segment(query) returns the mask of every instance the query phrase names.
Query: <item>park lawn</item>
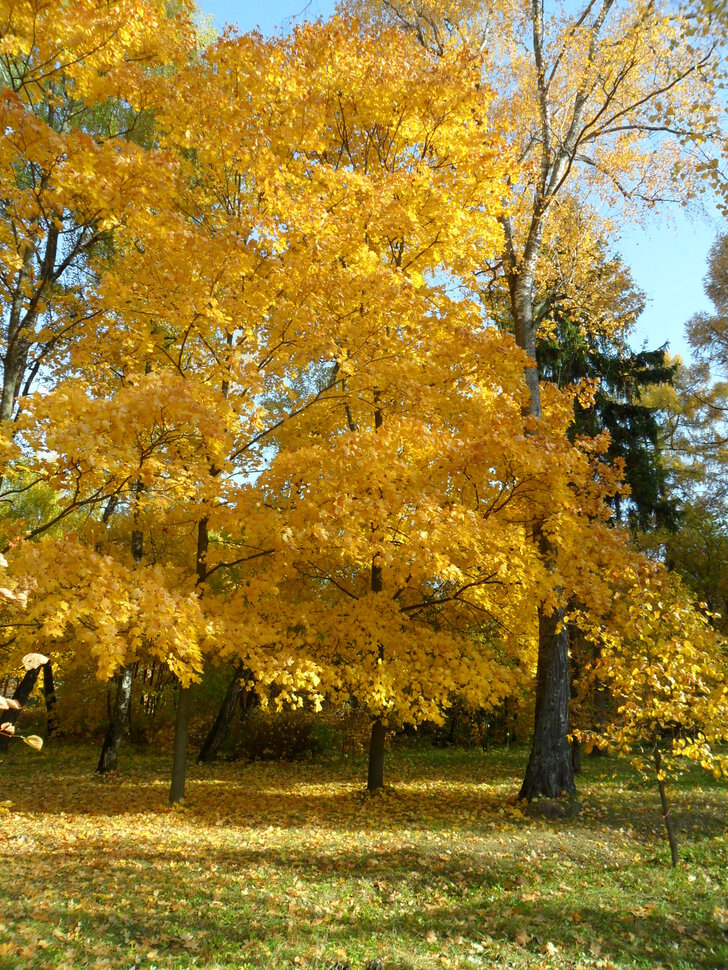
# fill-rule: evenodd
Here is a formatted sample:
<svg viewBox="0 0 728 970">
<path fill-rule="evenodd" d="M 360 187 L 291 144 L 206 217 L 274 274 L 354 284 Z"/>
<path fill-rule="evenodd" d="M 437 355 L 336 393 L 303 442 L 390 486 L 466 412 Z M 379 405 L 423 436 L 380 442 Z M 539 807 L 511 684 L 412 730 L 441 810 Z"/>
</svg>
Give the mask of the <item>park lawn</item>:
<svg viewBox="0 0 728 970">
<path fill-rule="evenodd" d="M 527 752 L 431 749 L 424 744 L 388 752 L 387 773 L 393 787 L 374 797 L 363 796 L 364 757 L 285 764 L 190 766 L 187 803 L 181 811 L 167 807 L 169 757 L 123 749 L 118 773 L 104 780 L 93 775 L 97 750 L 54 742 L 39 756 L 17 743 L 0 763 L 0 840 L 3 904 L 0 914 L 0 968 L 230 968 L 326 968 L 346 958 L 356 970 L 377 956 L 387 970 L 438 968 L 728 968 L 728 789 L 695 773 L 674 787 L 682 862 L 671 871 L 656 797 L 626 765 L 609 759 L 587 759 L 579 784 L 583 810 L 576 819 L 549 821 L 526 819 L 513 801 Z"/>
</svg>

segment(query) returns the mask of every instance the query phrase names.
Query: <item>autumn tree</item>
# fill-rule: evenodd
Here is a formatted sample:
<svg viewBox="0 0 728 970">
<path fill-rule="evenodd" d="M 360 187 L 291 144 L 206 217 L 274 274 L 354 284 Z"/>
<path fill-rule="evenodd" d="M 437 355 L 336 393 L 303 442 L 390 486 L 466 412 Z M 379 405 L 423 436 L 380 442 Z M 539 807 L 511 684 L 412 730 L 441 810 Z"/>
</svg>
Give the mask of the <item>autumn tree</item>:
<svg viewBox="0 0 728 970">
<path fill-rule="evenodd" d="M 508 658 L 532 643 L 532 620 L 522 610 L 535 589 L 543 599 L 555 599 L 554 579 L 525 540 L 523 522 L 553 506 L 561 510 L 552 531 L 564 576 L 573 571 L 572 541 L 586 549 L 609 513 L 602 496 L 615 486 L 610 471 L 597 480 L 592 459 L 600 445 L 573 446 L 565 435 L 574 391 L 549 396 L 541 440 L 524 424 L 522 358 L 505 335 L 485 324 L 476 294 L 483 251 L 495 245 L 502 181 L 482 108 L 493 96 L 480 82 L 479 68 L 461 49 L 437 59 L 394 30 L 361 37 L 352 58 L 349 25 L 335 21 L 321 36 L 302 30 L 286 73 L 296 79 L 303 63 L 308 118 L 320 103 L 327 108 L 308 154 L 298 149 L 311 186 L 328 207 L 326 222 L 310 226 L 326 281 L 325 300 L 336 299 L 335 357 L 317 362 L 307 378 L 277 394 L 281 405 L 307 383 L 335 394 L 272 437 L 278 452 L 261 478 L 270 502 L 286 513 L 285 543 L 292 570 L 309 584 L 288 586 L 286 598 L 298 602 L 325 691 L 365 703 L 373 717 L 369 787 L 381 786 L 385 726 L 437 718 L 455 690 L 478 703 L 497 701 L 509 687 Z M 331 304 L 318 302 L 318 326 L 331 325 Z M 480 141 L 462 141 L 461 130 L 473 126 Z M 454 282 L 472 299 L 451 296 Z M 302 604 L 313 588 L 318 594 L 309 608 Z M 393 65 L 408 63 L 408 76 Z"/>
<path fill-rule="evenodd" d="M 72 12 L 55 3 L 28 2 L 5 4 L 0 15 L 2 104 L 5 134 L 0 169 L 3 202 L 0 217 L 0 237 L 5 271 L 0 280 L 0 299 L 3 305 L 3 369 L 0 420 L 7 421 L 17 413 L 18 403 L 35 386 L 50 386 L 69 372 L 75 335 L 99 313 L 92 301 L 98 279 L 92 262 L 99 252 L 113 249 L 115 232 L 131 208 L 145 204 L 148 194 L 145 146 L 151 143 L 151 117 L 160 93 L 154 79 L 176 58 L 185 58 L 191 39 L 188 5 L 178 3 L 173 14 L 164 3 L 130 2 L 111 7 L 93 1 L 76 5 Z M 115 711 L 100 767 L 113 768 L 128 696 L 130 670 L 121 671 Z"/>
<path fill-rule="evenodd" d="M 595 479 L 592 456 L 599 448 L 573 447 L 564 434 L 572 409 L 572 394 L 552 394 L 542 425 L 549 449 L 523 425 L 523 357 L 506 335 L 485 326 L 478 301 L 453 298 L 446 277 L 474 293 L 483 250 L 497 250 L 506 158 L 484 119 L 491 96 L 464 50 L 436 60 L 399 31 L 358 33 L 345 20 L 300 30 L 288 42 L 226 37 L 175 76 L 156 115 L 160 151 L 150 155 L 146 186 L 155 206 L 133 209 L 116 231 L 114 250 L 94 255 L 96 316 L 75 335 L 69 376 L 50 393 L 29 397 L 5 444 L 8 473 L 24 462 L 59 498 L 52 516 L 31 530 L 17 523 L 14 569 L 33 578 L 34 591 L 22 624 L 9 624 L 18 646 L 30 635 L 92 657 L 103 677 L 144 656 L 167 663 L 180 680 L 173 799 L 181 797 L 190 684 L 210 652 L 242 662 L 263 696 L 272 684 L 278 702 L 298 702 L 302 692 L 363 699 L 373 715 L 373 785 L 380 784 L 384 725 L 435 716 L 456 689 L 480 701 L 501 697 L 510 676 L 494 654 L 529 648 L 532 622 L 519 609 L 529 592 L 554 600 L 554 577 L 524 545 L 523 522 L 556 503 L 564 513 L 552 535 L 564 549 L 564 567 L 603 512 L 602 492 L 614 483 Z M 341 633 L 332 636 L 331 609 L 342 610 Z M 479 131 L 478 144 L 461 139 L 466 125 Z M 443 463 L 443 442 L 451 442 L 451 458 Z M 351 585 L 358 591 L 334 602 Z"/>
<path fill-rule="evenodd" d="M 675 576 L 669 577 L 661 566 L 644 563 L 634 571 L 626 570 L 619 579 L 608 623 L 592 627 L 589 635 L 600 643 L 599 656 L 589 675 L 608 684 L 614 699 L 612 718 L 597 731 L 580 733 L 587 744 L 608 744 L 612 750 L 633 760 L 639 771 L 657 782 L 673 867 L 678 863 L 677 836 L 664 782 L 692 761 L 719 778 L 728 774 L 728 761 L 721 749 L 728 737 L 728 656 L 725 639 L 715 632 L 707 615 L 692 602 Z"/>
<path fill-rule="evenodd" d="M 543 243 L 556 204 L 566 192 L 577 199 L 609 198 L 628 211 L 691 195 L 702 160 L 700 143 L 715 134 L 715 120 L 711 106 L 721 39 L 695 30 L 688 10 L 639 0 L 620 7 L 607 0 L 586 4 L 575 12 L 538 3 L 508 3 L 488 8 L 473 2 L 426 2 L 407 5 L 390 0 L 362 4 L 363 8 L 400 25 L 439 57 L 453 44 L 464 45 L 481 64 L 483 75 L 499 94 L 491 108 L 508 132 L 517 162 L 504 219 L 505 245 L 500 267 L 508 287 L 511 317 L 516 339 L 531 361 L 526 370 L 535 433 L 541 412 L 537 359 L 538 315 L 534 306 L 535 284 Z M 540 631 L 539 683 L 533 746 L 521 794 L 525 799 L 574 789 L 568 742 L 568 648 L 562 601 L 550 612 L 538 604 Z M 534 538 L 546 563 L 552 560 L 545 522 L 534 522 Z"/>
<path fill-rule="evenodd" d="M 707 603 L 715 624 L 724 629 L 727 602 L 724 569 L 728 515 L 726 480 L 728 393 L 728 358 L 726 343 L 728 263 L 728 237 L 720 236 L 710 252 L 705 288 L 715 311 L 696 314 L 687 322 L 687 335 L 698 359 L 691 363 L 675 362 L 676 376 L 672 386 L 658 386 L 650 389 L 649 400 L 661 416 L 660 427 L 661 448 L 667 457 L 671 488 L 683 501 L 685 512 L 676 535 L 658 534 L 654 539 L 669 566 L 679 571 L 696 596 Z"/>
<path fill-rule="evenodd" d="M 185 4 L 178 4 L 174 16 L 157 0 L 133 0 L 111 6 L 91 0 L 76 5 L 72 14 L 60 4 L 26 0 L 3 4 L 1 9 L 0 104 L 4 134 L 0 164 L 2 204 L 0 211 L 0 248 L 3 264 L 0 287 L 3 315 L 1 420 L 7 421 L 14 413 L 17 401 L 42 377 L 46 382 L 68 363 L 68 349 L 74 333 L 94 311 L 86 298 L 95 281 L 88 259 L 98 248 L 108 245 L 113 231 L 144 192 L 144 143 L 156 97 L 152 74 L 175 58 L 188 30 Z"/>
<path fill-rule="evenodd" d="M 33 471 L 61 497 L 54 521 L 64 520 L 73 535 L 48 536 L 49 522 L 16 537 L 36 540 L 18 547 L 14 568 L 36 578 L 21 638 L 34 633 L 92 654 L 103 676 L 145 655 L 168 662 L 180 680 L 173 799 L 181 797 L 189 681 L 200 675 L 203 652 L 213 649 L 241 660 L 262 692 L 274 682 L 278 702 L 294 699 L 300 686 L 315 690 L 319 677 L 304 648 L 300 599 L 281 604 L 277 591 L 287 575 L 287 510 L 268 498 L 262 472 L 304 434 L 328 431 L 332 407 L 359 369 L 380 383 L 365 393 L 388 394 L 386 367 L 377 378 L 369 353 L 379 334 L 389 328 L 397 367 L 422 335 L 422 307 L 428 305 L 428 327 L 438 307 L 421 274 L 450 260 L 455 269 L 500 233 L 492 211 L 499 206 L 501 162 L 490 140 L 484 137 L 478 158 L 493 171 L 455 177 L 455 166 L 465 155 L 458 129 L 483 100 L 476 84 L 461 88 L 462 63 L 436 65 L 399 33 L 391 36 L 425 83 L 453 96 L 444 111 L 430 112 L 426 101 L 409 99 L 400 78 L 401 120 L 395 123 L 376 98 L 392 80 L 392 46 L 368 37 L 363 74 L 357 75 L 357 108 L 371 117 L 365 141 L 354 144 L 342 127 L 330 67 L 345 75 L 362 58 L 361 43 L 342 22 L 301 32 L 288 42 L 224 38 L 169 83 L 167 104 L 156 111 L 160 152 L 151 157 L 146 186 L 155 207 L 134 209 L 116 233 L 114 251 L 95 253 L 97 315 L 75 337 L 70 375 L 57 389 L 29 400 L 7 443 L 8 465 L 34 455 Z M 366 178 L 379 154 L 398 163 L 378 165 L 380 181 Z M 450 222 L 456 204 L 469 209 L 469 221 Z M 420 308 L 416 337 L 407 321 L 414 305 Z M 312 415 L 324 414 L 320 431 Z M 399 237 L 406 226 L 408 250 Z"/>
</svg>

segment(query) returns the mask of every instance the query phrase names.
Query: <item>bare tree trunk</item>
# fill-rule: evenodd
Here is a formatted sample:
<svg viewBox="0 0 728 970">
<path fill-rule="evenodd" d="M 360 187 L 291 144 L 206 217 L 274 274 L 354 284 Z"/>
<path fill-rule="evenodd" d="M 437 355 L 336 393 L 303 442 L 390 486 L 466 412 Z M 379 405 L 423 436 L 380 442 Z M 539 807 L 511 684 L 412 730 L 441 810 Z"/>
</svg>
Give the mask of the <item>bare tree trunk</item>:
<svg viewBox="0 0 728 970">
<path fill-rule="evenodd" d="M 661 802 L 663 818 L 669 843 L 671 855 L 671 863 L 672 867 L 676 867 L 678 863 L 678 851 L 673 817 L 671 811 L 666 795 L 664 780 L 661 776 L 661 766 L 662 762 L 660 750 L 656 741 L 653 748 L 653 755 L 657 776 L 658 786 Z"/>
<path fill-rule="evenodd" d="M 182 800 L 185 794 L 186 772 L 186 757 L 190 715 L 191 711 L 191 689 L 180 684 L 178 692 L 175 728 L 173 761 L 170 794 L 170 805 Z M 197 549 L 196 558 L 197 586 L 202 587 L 207 577 L 207 559 L 209 544 L 208 517 L 198 521 Z"/>
<path fill-rule="evenodd" d="M 386 727 L 381 717 L 376 717 L 373 722 L 370 740 L 368 771 L 367 790 L 371 792 L 383 787 L 384 744 L 386 732 Z M 383 578 L 382 567 L 376 561 L 376 555 L 372 562 L 370 586 L 372 593 L 379 594 L 383 592 Z M 381 409 L 379 405 L 379 392 L 375 390 L 374 395 L 375 410 L 374 415 L 375 432 L 382 426 L 383 420 Z M 384 645 L 380 642 L 378 646 L 379 660 L 384 661 Z"/>
<path fill-rule="evenodd" d="M 56 696 L 51 662 L 50 660 L 42 666 L 43 674 L 43 687 L 46 709 L 46 741 L 57 729 Z"/>
<path fill-rule="evenodd" d="M 372 722 L 372 727 L 369 750 L 367 791 L 372 792 L 383 787 L 384 746 L 386 729 L 381 718 L 377 718 Z"/>
<path fill-rule="evenodd" d="M 16 701 L 24 708 L 35 686 L 40 672 L 40 667 L 27 671 L 14 691 L 13 698 Z M 3 712 L 2 718 L 3 723 L 15 724 L 21 712 L 16 709 L 11 709 Z M 0 735 L 0 753 L 7 753 L 10 737 Z"/>
<path fill-rule="evenodd" d="M 15 402 L 26 364 L 28 347 L 27 332 L 34 322 L 34 316 L 29 320 L 23 318 L 24 286 L 31 273 L 34 253 L 34 247 L 28 242 L 24 253 L 22 265 L 18 273 L 17 284 L 11 301 L 6 338 L 6 350 L 2 361 L 3 367 L 3 377 L 0 395 L 0 421 L 6 422 L 12 419 Z"/>
<path fill-rule="evenodd" d="M 243 679 L 246 673 L 245 665 L 241 663 L 237 668 L 229 685 L 215 720 L 203 744 L 197 759 L 198 763 L 209 763 L 214 761 L 217 757 L 220 747 L 227 738 L 235 711 L 243 690 Z"/>
<path fill-rule="evenodd" d="M 133 675 L 133 665 L 129 664 L 122 668 L 117 677 L 117 687 L 112 715 L 102 747 L 96 773 L 103 774 L 116 770 L 118 765 L 118 754 L 125 726 L 127 721 L 131 696 Z"/>
<path fill-rule="evenodd" d="M 582 770 L 581 744 L 577 738 L 574 738 L 571 743 L 571 750 L 573 771 L 575 775 L 581 774 Z"/>
<path fill-rule="evenodd" d="M 169 801 L 171 805 L 184 799 L 186 779 L 186 757 L 188 737 L 189 719 L 191 708 L 191 688 L 180 685 L 178 689 L 171 782 Z"/>
<path fill-rule="evenodd" d="M 568 633 L 563 622 L 563 609 L 546 616 L 540 603 L 538 609 L 538 648 L 536 702 L 533 740 L 529 760 L 519 798 L 555 797 L 563 793 L 575 791 L 574 768 L 570 746 L 568 741 L 570 684 L 568 656 Z M 540 390 L 536 360 L 536 325 L 533 312 L 533 294 L 536 265 L 540 249 L 542 228 L 534 222 L 523 262 L 518 264 L 514 254 L 512 258 L 512 274 L 509 280 L 512 310 L 517 344 L 528 353 L 534 363 L 524 371 L 530 398 L 528 412 L 534 418 L 541 418 Z M 554 552 L 543 533 L 543 522 L 535 522 L 533 532 L 541 557 L 548 563 Z"/>
<path fill-rule="evenodd" d="M 539 608 L 539 650 L 538 654 L 535 721 L 532 747 L 524 781 L 518 797 L 530 800 L 539 796 L 550 798 L 575 790 L 573 767 L 570 746 L 567 738 L 569 704 L 568 635 L 563 623 L 563 611 L 558 610 L 548 616 Z"/>
</svg>

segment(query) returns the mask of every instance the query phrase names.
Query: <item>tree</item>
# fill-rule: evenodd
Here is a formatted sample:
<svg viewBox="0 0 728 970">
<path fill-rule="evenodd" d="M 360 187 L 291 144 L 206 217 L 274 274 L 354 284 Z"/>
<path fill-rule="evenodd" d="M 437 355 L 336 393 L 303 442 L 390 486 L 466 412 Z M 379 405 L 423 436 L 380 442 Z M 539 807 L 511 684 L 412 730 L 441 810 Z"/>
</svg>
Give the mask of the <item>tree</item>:
<svg viewBox="0 0 728 970">
<path fill-rule="evenodd" d="M 173 15 L 159 0 L 127 0 L 111 6 L 92 0 L 76 4 L 72 12 L 61 3 L 26 0 L 5 6 L 1 15 L 0 110 L 4 135 L 0 159 L 0 250 L 3 266 L 0 282 L 3 324 L 0 420 L 7 421 L 15 414 L 18 400 L 42 378 L 46 384 L 59 369 L 68 367 L 74 335 L 95 313 L 88 298 L 96 283 L 88 261 L 97 250 L 110 246 L 114 231 L 145 193 L 145 150 L 151 114 L 156 102 L 155 73 L 184 53 L 190 28 L 185 4 L 177 4 Z"/>
<path fill-rule="evenodd" d="M 615 591 L 615 603 L 609 623 L 589 633 L 600 643 L 599 657 L 590 674 L 609 686 L 614 698 L 613 718 L 597 732 L 580 732 L 587 744 L 606 743 L 620 755 L 630 757 L 645 776 L 653 775 L 657 782 L 673 867 L 678 863 L 677 838 L 665 786 L 666 778 L 678 772 L 685 760 L 695 762 L 719 778 L 728 773 L 728 760 L 720 748 L 728 738 L 728 656 L 726 640 L 713 631 L 709 617 L 692 603 L 677 579 L 668 577 L 661 566 L 644 564 L 635 572 L 624 572 L 621 591 Z"/>
<path fill-rule="evenodd" d="M 719 61 L 719 39 L 695 31 L 688 11 L 640 0 L 620 9 L 609 0 L 590 2 L 572 15 L 549 11 L 540 3 L 506 3 L 486 10 L 478 3 L 429 2 L 411 5 L 388 1 L 360 5 L 414 33 L 422 44 L 441 57 L 453 43 L 465 46 L 481 62 L 483 74 L 499 94 L 490 108 L 507 128 L 518 165 L 514 170 L 509 205 L 503 217 L 505 247 L 499 267 L 507 283 L 511 317 L 517 342 L 530 358 L 525 373 L 536 434 L 542 408 L 537 366 L 538 316 L 534 309 L 535 283 L 546 232 L 556 204 L 566 192 L 580 200 L 602 194 L 632 209 L 690 195 L 694 190 L 702 159 L 699 145 L 716 131 L 710 107 Z M 568 735 L 568 638 L 562 615 L 568 590 L 559 603 L 548 611 L 539 603 L 540 649 L 534 742 L 521 794 L 525 799 L 574 790 Z M 554 558 L 546 540 L 548 521 L 534 521 L 533 536 L 547 564 Z"/>
<path fill-rule="evenodd" d="M 260 481 L 270 488 L 268 501 L 286 512 L 286 545 L 298 573 L 326 593 L 308 624 L 312 655 L 322 668 L 323 688 L 364 703 L 373 715 L 369 787 L 382 785 L 382 747 L 385 725 L 436 718 L 456 687 L 478 702 L 500 698 L 510 677 L 499 673 L 493 643 L 528 638 L 533 624 L 522 616 L 523 595 L 536 588 L 547 601 L 555 598 L 552 576 L 524 548 L 523 522 L 544 509 L 557 510 L 551 527 L 567 557 L 572 529 L 583 534 L 590 511 L 603 516 L 600 490 L 614 483 L 595 485 L 592 458 L 563 437 L 573 395 L 552 395 L 544 406 L 543 439 L 524 429 L 522 370 L 524 359 L 495 328 L 484 328 L 478 303 L 451 297 L 455 281 L 472 294 L 483 251 L 495 246 L 499 179 L 483 111 L 491 96 L 462 50 L 436 60 L 391 29 L 360 40 L 356 60 L 337 22 L 328 27 L 337 42 L 316 58 L 306 51 L 307 111 L 311 114 L 320 64 L 331 110 L 305 165 L 320 198 L 337 200 L 315 240 L 327 274 L 326 295 L 336 294 L 338 313 L 347 323 L 336 331 L 336 360 L 313 371 L 320 387 L 336 387 L 340 405 L 311 411 L 276 437 L 278 452 Z M 473 123 L 480 134 L 477 146 L 462 140 L 462 130 Z M 343 256 L 342 240 L 369 258 Z M 319 304 L 319 327 L 330 319 L 330 307 Z M 292 87 L 298 80 L 296 61 L 287 67 Z M 480 627 L 480 641 L 465 636 Z M 286 597 L 297 602 L 305 593 L 297 591 Z M 407 61 L 409 73 L 391 67 Z"/>
<path fill-rule="evenodd" d="M 392 38 L 411 50 L 413 71 L 441 94 L 454 92 L 445 110 L 430 111 L 427 100 L 408 99 L 403 74 L 396 73 L 403 98 L 401 117 L 393 121 L 377 99 L 394 78 L 390 47 L 376 38 L 354 38 L 343 23 L 303 31 L 290 41 L 268 44 L 256 37 L 223 40 L 169 83 L 167 105 L 156 112 L 161 151 L 150 158 L 147 189 L 155 204 L 134 210 L 116 232 L 114 250 L 94 256 L 97 316 L 74 339 L 75 368 L 55 390 L 29 400 L 7 443 L 7 473 L 30 456 L 35 474 L 57 492 L 60 511 L 33 530 L 18 524 L 15 569 L 34 578 L 33 596 L 17 642 L 33 632 L 91 653 L 104 677 L 140 657 L 157 657 L 173 669 L 181 682 L 172 800 L 182 797 L 188 686 L 201 673 L 203 652 L 214 649 L 243 661 L 262 693 L 274 683 L 277 702 L 295 701 L 300 688 L 315 690 L 320 675 L 306 653 L 297 601 L 281 605 L 277 592 L 287 573 L 285 510 L 271 500 L 261 473 L 312 428 L 309 415 L 322 413 L 328 430 L 331 410 L 342 399 L 342 382 L 371 367 L 368 345 L 384 326 L 410 351 L 423 332 L 408 333 L 408 317 L 430 297 L 428 323 L 439 309 L 421 274 L 446 263 L 470 262 L 478 246 L 492 246 L 502 164 L 490 140 L 483 139 L 478 177 L 464 167 L 456 180 L 456 163 L 473 154 L 460 143 L 459 128 L 483 99 L 478 87 L 452 84 L 467 64 L 435 64 L 398 34 Z M 364 68 L 356 76 L 359 118 L 369 117 L 366 138 L 356 143 L 340 125 L 336 89 L 360 60 Z M 377 166 L 381 185 L 365 176 L 379 154 L 392 153 L 391 134 L 397 134 L 398 167 Z M 50 523 L 63 519 L 69 531 L 61 538 L 49 535 Z M 469 222 L 445 218 L 467 201 Z M 386 363 L 380 362 L 382 396 L 387 394 Z M 408 251 L 397 236 L 406 225 Z"/>
<path fill-rule="evenodd" d="M 667 458 L 671 489 L 681 498 L 685 509 L 678 531 L 673 535 L 663 532 L 655 536 L 653 541 L 670 567 L 678 571 L 698 599 L 707 603 L 714 625 L 724 629 L 727 605 L 724 564 L 726 555 L 726 530 L 728 523 L 726 483 L 728 392 L 728 344 L 726 338 L 728 319 L 728 237 L 720 236 L 711 250 L 705 288 L 714 305 L 714 312 L 697 314 L 687 322 L 687 334 L 698 358 L 697 363 L 685 364 L 675 361 L 676 375 L 672 387 L 659 386 L 650 390 L 649 403 L 658 409 L 661 416 L 661 449 Z"/>
<path fill-rule="evenodd" d="M 26 704 L 34 689 L 38 678 L 39 670 L 39 664 L 33 664 L 26 667 L 24 663 L 25 673 L 15 688 L 12 699 L 6 701 L 6 706 L 0 708 L 8 712 L 3 717 L 3 722 L 0 726 L 0 753 L 5 753 L 8 749 L 9 741 L 15 734 L 15 724 L 20 714 L 21 708 Z M 28 655 L 32 657 L 37 655 Z"/>
</svg>

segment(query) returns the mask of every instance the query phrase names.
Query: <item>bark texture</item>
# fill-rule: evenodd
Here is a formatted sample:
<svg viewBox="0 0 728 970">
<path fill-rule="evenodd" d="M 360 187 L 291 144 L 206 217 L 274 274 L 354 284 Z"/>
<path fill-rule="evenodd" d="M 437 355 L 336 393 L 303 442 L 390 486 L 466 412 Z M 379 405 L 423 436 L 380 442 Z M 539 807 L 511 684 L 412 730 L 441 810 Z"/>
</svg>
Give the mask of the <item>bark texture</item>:
<svg viewBox="0 0 728 970">
<path fill-rule="evenodd" d="M 245 666 L 241 663 L 237 668 L 229 685 L 215 720 L 202 746 L 197 759 L 198 763 L 209 763 L 215 761 L 221 747 L 228 735 L 236 708 L 241 699 L 244 689 L 243 682 L 246 672 Z"/>
<path fill-rule="evenodd" d="M 43 673 L 43 687 L 47 718 L 46 727 L 46 740 L 57 730 L 56 698 L 52 666 L 50 660 L 42 667 Z"/>
<path fill-rule="evenodd" d="M 132 687 L 133 673 L 133 664 L 124 666 L 117 676 L 117 687 L 114 704 L 109 724 L 103 744 L 97 769 L 98 773 L 102 774 L 117 770 L 118 754 L 126 723 L 128 718 Z"/>
<path fill-rule="evenodd" d="M 369 749 L 368 771 L 367 790 L 371 792 L 383 787 L 384 747 L 386 728 L 381 718 L 377 718 L 373 721 Z"/>
<path fill-rule="evenodd" d="M 534 733 L 530 756 L 519 798 L 529 800 L 541 796 L 553 798 L 567 792 L 575 792 L 574 775 L 571 750 L 567 737 L 568 729 L 570 683 L 568 657 L 568 633 L 563 624 L 563 611 L 558 610 L 548 615 L 539 608 L 539 642 Z"/>
<path fill-rule="evenodd" d="M 15 690 L 12 698 L 17 701 L 22 707 L 26 704 L 35 686 L 40 672 L 40 667 L 33 670 L 27 671 Z M 2 712 L 2 722 L 5 723 L 15 724 L 21 712 L 16 709 L 13 709 Z M 0 736 L 0 753 L 6 753 L 8 749 L 10 738 L 7 736 Z"/>
<path fill-rule="evenodd" d="M 678 863 L 678 852 L 674 821 L 666 795 L 664 780 L 660 776 L 662 760 L 660 751 L 656 742 L 653 749 L 653 756 L 656 769 L 664 824 L 666 829 L 671 855 L 671 861 L 672 867 L 676 867 Z"/>
</svg>

